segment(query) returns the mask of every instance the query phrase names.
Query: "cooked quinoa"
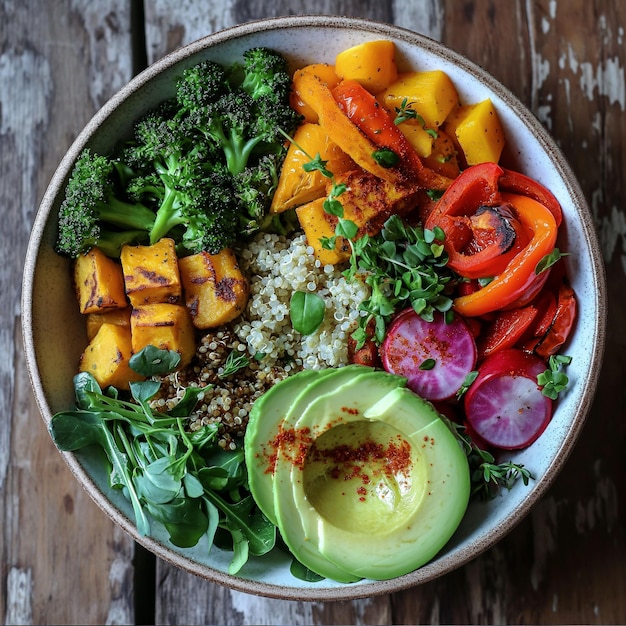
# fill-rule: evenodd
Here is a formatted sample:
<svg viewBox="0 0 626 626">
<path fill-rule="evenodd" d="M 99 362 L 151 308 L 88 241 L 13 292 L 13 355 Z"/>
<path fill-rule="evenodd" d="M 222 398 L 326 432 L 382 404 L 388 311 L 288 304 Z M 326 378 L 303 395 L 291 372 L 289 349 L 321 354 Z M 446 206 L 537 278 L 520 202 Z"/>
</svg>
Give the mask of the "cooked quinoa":
<svg viewBox="0 0 626 626">
<path fill-rule="evenodd" d="M 246 310 L 234 323 L 204 334 L 198 344 L 194 361 L 188 368 L 163 378 L 161 391 L 153 402 L 155 408 L 171 408 L 182 396 L 186 386 L 209 386 L 200 396 L 196 410 L 192 416 L 191 429 L 198 429 L 205 423 L 216 422 L 220 424 L 219 443 L 223 448 L 234 449 L 244 434 L 249 412 L 255 400 L 276 382 L 301 369 L 320 369 L 348 364 L 348 340 L 360 314 L 357 306 L 369 295 L 369 288 L 360 281 L 346 281 L 340 270 L 330 265 L 323 267 L 315 257 L 303 234 L 290 238 L 273 234 L 259 234 L 249 245 L 238 252 L 240 267 L 250 282 L 250 297 Z M 292 329 L 289 312 L 289 302 L 294 291 L 311 291 L 323 298 L 327 307 L 324 321 L 315 333 L 305 337 Z M 223 368 L 229 354 L 233 351 L 246 359 L 247 365 L 228 376 L 223 376 Z"/>
</svg>

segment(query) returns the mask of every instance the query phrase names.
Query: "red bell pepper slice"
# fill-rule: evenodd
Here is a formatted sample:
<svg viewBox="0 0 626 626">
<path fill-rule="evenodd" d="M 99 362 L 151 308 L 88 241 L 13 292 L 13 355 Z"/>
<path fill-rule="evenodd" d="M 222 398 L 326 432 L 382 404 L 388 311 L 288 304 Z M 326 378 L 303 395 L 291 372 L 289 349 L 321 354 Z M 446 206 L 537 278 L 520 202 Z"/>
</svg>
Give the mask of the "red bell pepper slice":
<svg viewBox="0 0 626 626">
<path fill-rule="evenodd" d="M 515 196 L 527 196 L 544 205 L 552 214 L 558 227 L 562 218 L 560 206 L 553 194 L 539 183 L 526 176 L 503 168 L 495 163 L 487 162 L 467 168 L 455 179 L 425 220 L 425 228 L 432 230 L 438 226 L 445 232 L 444 246 L 449 258 L 448 266 L 461 276 L 468 278 L 485 278 L 500 274 L 506 266 L 528 242 L 527 234 L 516 219 L 508 218 L 509 228 L 514 229 L 516 236 L 515 243 L 512 248 L 506 248 L 506 239 L 499 236 L 497 230 L 482 231 L 480 222 L 476 220 L 477 211 L 482 207 L 499 207 L 503 226 L 506 221 L 506 212 L 503 208 L 503 194 L 513 190 Z"/>
<path fill-rule="evenodd" d="M 539 262 L 554 249 L 557 236 L 557 228 L 555 218 L 549 210 L 538 202 L 526 196 L 509 194 L 501 194 L 503 200 L 510 203 L 516 210 L 520 223 L 533 235 L 528 244 L 510 261 L 505 270 L 484 287 L 470 294 L 454 298 L 453 307 L 459 314 L 467 317 L 479 316 L 494 311 L 504 309 L 520 301 L 522 297 L 534 292 L 536 286 L 544 283 L 546 279 L 546 272 L 537 275 L 535 270 Z"/>
<path fill-rule="evenodd" d="M 556 354 L 561 346 L 565 343 L 572 330 L 577 314 L 577 304 L 574 291 L 565 278 L 561 283 L 558 290 L 556 310 L 551 324 L 548 330 L 535 347 L 534 350 L 535 354 L 547 360 L 550 356 Z"/>
<path fill-rule="evenodd" d="M 393 151 L 398 156 L 398 163 L 397 167 L 407 169 L 411 178 L 417 181 L 420 187 L 440 190 L 445 189 L 450 185 L 451 180 L 437 173 L 423 164 L 421 159 L 411 144 L 395 123 L 393 118 L 390 114 L 371 93 L 355 80 L 344 79 L 332 89 L 332 93 L 338 106 L 353 123 L 376 145 Z"/>
<path fill-rule="evenodd" d="M 549 209 L 555 218 L 558 228 L 562 222 L 562 209 L 560 204 L 552 192 L 535 180 L 519 172 L 507 169 L 503 169 L 503 173 L 500 177 L 499 182 L 499 187 L 501 191 L 528 196 L 539 202 Z"/>
</svg>

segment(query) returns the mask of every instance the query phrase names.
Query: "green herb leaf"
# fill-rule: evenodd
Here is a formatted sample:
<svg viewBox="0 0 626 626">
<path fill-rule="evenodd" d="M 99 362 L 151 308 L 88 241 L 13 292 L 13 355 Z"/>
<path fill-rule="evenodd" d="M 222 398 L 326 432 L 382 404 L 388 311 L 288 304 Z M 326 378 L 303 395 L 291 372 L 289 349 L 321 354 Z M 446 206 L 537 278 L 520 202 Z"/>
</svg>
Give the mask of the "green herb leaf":
<svg viewBox="0 0 626 626">
<path fill-rule="evenodd" d="M 392 150 L 388 148 L 382 148 L 375 151 L 372 156 L 376 162 L 380 165 L 385 168 L 389 168 L 393 167 L 397 165 L 399 161 L 399 156 Z"/>
<path fill-rule="evenodd" d="M 313 292 L 296 291 L 291 295 L 290 306 L 290 313 L 292 325 L 295 330 L 303 335 L 309 335 L 315 332 L 323 322 L 326 308 L 324 300 L 317 294 Z"/>
<path fill-rule="evenodd" d="M 563 372 L 564 367 L 570 364 L 572 359 L 570 356 L 562 355 L 551 355 L 548 361 L 548 369 L 541 373 L 537 377 L 537 383 L 542 389 L 542 394 L 554 400 L 566 389 L 569 383 L 569 377 Z"/>
<path fill-rule="evenodd" d="M 538 275 L 545 271 L 551 267 L 555 264 L 563 257 L 569 255 L 569 253 L 562 253 L 559 249 L 555 247 L 553 251 L 542 258 L 537 265 L 535 269 L 535 274 Z"/>
<path fill-rule="evenodd" d="M 175 370 L 180 362 L 180 355 L 177 351 L 163 350 L 149 344 L 139 352 L 131 356 L 129 363 L 130 367 L 138 373 L 147 377 L 167 374 Z"/>
<path fill-rule="evenodd" d="M 250 363 L 250 358 L 244 353 L 237 350 L 232 350 L 229 354 L 225 362 L 222 370 L 219 376 L 222 379 L 232 375 L 241 369 L 247 367 Z"/>
</svg>

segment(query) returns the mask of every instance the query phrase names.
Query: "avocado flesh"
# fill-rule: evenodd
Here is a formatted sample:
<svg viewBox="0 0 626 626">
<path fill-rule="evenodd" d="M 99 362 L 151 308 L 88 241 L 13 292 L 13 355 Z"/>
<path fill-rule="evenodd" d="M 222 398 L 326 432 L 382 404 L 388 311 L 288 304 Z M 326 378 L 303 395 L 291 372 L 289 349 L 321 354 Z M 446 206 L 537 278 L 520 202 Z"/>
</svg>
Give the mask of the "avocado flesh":
<svg viewBox="0 0 626 626">
<path fill-rule="evenodd" d="M 298 402 L 304 410 L 289 411 L 291 415 L 300 415 L 292 425 L 299 439 L 297 447 L 299 458 L 295 459 L 288 451 L 280 450 L 276 464 L 274 487 L 274 506 L 281 535 L 294 556 L 305 566 L 322 576 L 341 582 L 354 582 L 362 577 L 346 570 L 341 562 L 328 560 L 318 551 L 318 529 L 316 516 L 298 510 L 293 492 L 300 490 L 304 478 L 302 468 L 306 451 L 315 440 L 327 430 L 340 424 L 345 425 L 363 420 L 363 414 L 394 388 L 406 385 L 405 378 L 366 368 L 360 373 L 349 372 L 342 368 L 318 383 L 312 384 L 305 395 L 299 397 Z M 309 500 L 298 502 L 303 508 L 315 510 Z"/>
<path fill-rule="evenodd" d="M 432 559 L 450 539 L 464 516 L 470 496 L 470 479 L 467 458 L 457 439 L 431 405 L 406 388 L 396 388 L 364 414 L 364 419 L 384 423 L 389 430 L 381 429 L 380 436 L 398 433 L 411 447 L 410 471 L 401 472 L 405 484 L 397 484 L 395 497 L 385 497 L 390 507 L 389 513 L 380 520 L 380 495 L 385 493 L 385 487 L 359 492 L 345 488 L 343 497 L 336 496 L 337 486 L 331 486 L 329 494 L 319 493 L 313 497 L 321 501 L 332 500 L 334 510 L 327 504 L 323 514 L 311 505 L 306 480 L 294 485 L 294 504 L 299 512 L 313 518 L 303 525 L 318 527 L 319 551 L 326 559 L 363 578 L 376 579 L 389 579 L 414 571 Z M 355 514 L 363 504 L 360 521 L 353 519 L 348 527 L 345 522 L 347 510 Z M 408 494 L 408 502 L 404 501 L 403 493 Z M 387 483 L 394 480 L 387 474 Z"/>
<path fill-rule="evenodd" d="M 273 472 L 267 469 L 273 461 L 272 456 L 275 452 L 270 449 L 271 442 L 279 432 L 279 428 L 289 406 L 308 384 L 319 377 L 321 371 L 305 370 L 292 375 L 276 384 L 256 400 L 250 412 L 244 440 L 245 461 L 248 471 L 249 488 L 258 506 L 268 519 L 276 526 L 276 520 L 274 509 L 273 482 Z"/>
<path fill-rule="evenodd" d="M 249 488 L 259 508 L 273 524 L 277 526 L 274 508 L 274 473 L 272 467 L 275 463 L 277 450 L 275 441 L 281 430 L 286 429 L 282 424 L 285 419 L 289 420 L 293 411 L 303 411 L 310 399 L 308 389 L 314 382 L 318 383 L 327 376 L 341 371 L 341 376 L 351 377 L 367 368 L 363 366 L 350 365 L 338 370 L 329 369 L 321 370 L 304 370 L 290 376 L 274 385 L 255 402 L 250 412 L 244 440 L 245 459 L 249 477 Z M 323 388 L 318 387 L 320 393 Z"/>
</svg>

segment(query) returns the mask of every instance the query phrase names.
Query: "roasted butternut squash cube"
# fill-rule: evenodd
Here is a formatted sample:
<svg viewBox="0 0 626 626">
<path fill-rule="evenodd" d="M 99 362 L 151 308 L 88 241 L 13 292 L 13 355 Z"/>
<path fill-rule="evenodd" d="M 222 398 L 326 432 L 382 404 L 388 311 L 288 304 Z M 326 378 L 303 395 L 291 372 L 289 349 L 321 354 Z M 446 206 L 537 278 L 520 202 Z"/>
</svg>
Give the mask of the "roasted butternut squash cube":
<svg viewBox="0 0 626 626">
<path fill-rule="evenodd" d="M 132 349 L 133 353 L 137 353 L 147 346 L 150 345 L 163 350 L 177 351 L 181 357 L 179 368 L 187 366 L 191 361 L 195 353 L 195 333 L 189 312 L 185 306 L 179 304 L 161 303 L 154 303 L 137 306 L 133 308 L 131 316 L 131 327 Z"/>
<path fill-rule="evenodd" d="M 335 71 L 334 65 L 323 63 L 317 63 L 306 66 L 299 71 L 308 71 L 317 77 L 320 81 L 331 89 L 338 84 L 340 80 Z M 292 108 L 303 116 L 302 123 L 316 123 L 318 120 L 318 116 L 311 106 L 304 102 L 295 88 L 290 93 L 290 104 Z"/>
<path fill-rule="evenodd" d="M 356 45 L 341 52 L 335 57 L 335 70 L 340 79 L 354 79 L 366 88 L 370 93 L 377 94 L 389 86 L 397 79 L 398 73 L 395 58 L 395 46 L 393 42 L 388 40 L 376 40 Z"/>
<path fill-rule="evenodd" d="M 387 109 L 395 113 L 397 108 L 401 108 L 404 102 L 417 112 L 423 119 L 427 128 L 436 129 L 441 126 L 449 114 L 459 102 L 458 94 L 455 86 L 449 76 L 441 70 L 434 70 L 430 71 L 419 71 L 403 73 L 386 89 L 379 95 L 379 99 Z"/>
<path fill-rule="evenodd" d="M 136 306 L 153 303 L 180 303 L 182 290 L 174 241 L 169 238 L 164 238 L 154 244 L 133 246 L 129 245 L 122 246 L 121 259 L 126 293 L 132 305 Z"/>
<path fill-rule="evenodd" d="M 505 142 L 504 134 L 498 114 L 491 100 L 486 99 L 478 103 L 457 107 L 450 115 L 445 125 L 445 129 L 455 140 L 468 166 L 484 162 L 498 162 L 503 151 Z"/>
<path fill-rule="evenodd" d="M 90 341 L 94 337 L 102 325 L 106 323 L 130 328 L 131 307 L 129 306 L 122 309 L 114 309 L 104 312 L 87 314 L 86 319 L 87 336 Z"/>
<path fill-rule="evenodd" d="M 303 166 L 318 154 L 321 159 L 327 161 L 326 167 L 335 175 L 355 167 L 353 160 L 332 141 L 325 130 L 317 124 L 307 123 L 300 126 L 294 134 L 294 140 L 290 145 L 283 163 L 278 183 L 270 209 L 271 213 L 279 213 L 306 203 L 325 195 L 328 180 L 317 170 L 306 172 Z"/>
<path fill-rule="evenodd" d="M 429 156 L 432 152 L 436 134 L 428 131 L 420 121 L 416 120 L 406 120 L 398 125 L 398 128 L 404 135 L 420 157 L 424 158 Z"/>
<path fill-rule="evenodd" d="M 342 174 L 336 177 L 336 183 L 346 185 L 346 190 L 337 198 L 343 206 L 344 218 L 355 223 L 358 227 L 357 238 L 365 234 L 374 235 L 378 233 L 387 219 L 393 214 L 404 215 L 416 207 L 419 195 L 418 187 L 393 185 L 361 169 L 357 169 Z M 321 239 L 334 236 L 338 218 L 323 211 L 324 197 L 295 210 L 307 239 L 308 244 L 314 248 L 316 257 L 323 264 L 336 264 L 350 257 L 350 244 L 341 237 L 337 237 L 335 248 L 328 251 L 321 243 Z"/>
<path fill-rule="evenodd" d="M 249 294 L 249 284 L 239 267 L 236 256 L 232 250 L 227 248 L 215 255 L 204 252 L 181 258 L 179 264 L 184 291 L 185 302 L 195 327 L 202 329 L 214 328 L 233 320 L 241 314 L 247 305 Z"/>
<path fill-rule="evenodd" d="M 113 386 L 119 389 L 129 390 L 129 382 L 143 381 L 143 377 L 132 369 L 129 364 L 132 353 L 131 331 L 130 327 L 115 324 L 105 323 L 99 327 L 97 332 L 91 340 L 80 358 L 79 371 L 91 373 L 101 387 Z"/>
<path fill-rule="evenodd" d="M 118 262 L 107 256 L 98 247 L 92 247 L 88 252 L 79 256 L 74 263 L 74 280 L 80 312 L 84 314 L 99 312 L 126 307 L 128 303 L 125 292 L 122 268 Z"/>
</svg>

